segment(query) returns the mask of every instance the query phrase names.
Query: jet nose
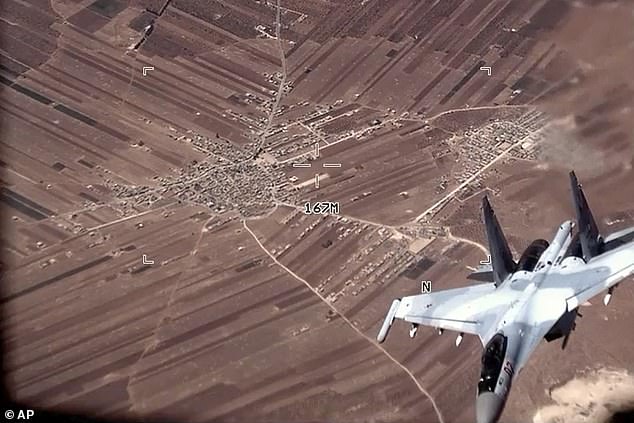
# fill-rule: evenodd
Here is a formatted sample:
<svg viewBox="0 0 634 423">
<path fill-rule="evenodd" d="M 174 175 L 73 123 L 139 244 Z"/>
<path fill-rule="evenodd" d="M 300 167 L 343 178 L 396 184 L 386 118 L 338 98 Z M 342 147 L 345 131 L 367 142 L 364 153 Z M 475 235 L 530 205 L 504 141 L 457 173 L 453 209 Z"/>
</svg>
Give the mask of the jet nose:
<svg viewBox="0 0 634 423">
<path fill-rule="evenodd" d="M 496 423 L 500 416 L 505 401 L 499 396 L 492 392 L 485 392 L 477 396 L 476 403 L 476 419 L 477 423 Z"/>
</svg>

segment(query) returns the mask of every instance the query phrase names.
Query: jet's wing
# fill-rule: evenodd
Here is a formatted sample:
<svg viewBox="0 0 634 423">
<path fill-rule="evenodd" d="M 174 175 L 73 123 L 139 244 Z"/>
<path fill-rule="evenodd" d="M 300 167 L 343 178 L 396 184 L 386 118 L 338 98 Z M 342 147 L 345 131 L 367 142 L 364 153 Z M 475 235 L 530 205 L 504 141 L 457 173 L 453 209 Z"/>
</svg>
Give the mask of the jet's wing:
<svg viewBox="0 0 634 423">
<path fill-rule="evenodd" d="M 533 350 L 537 347 L 543 338 L 565 313 L 574 312 L 582 304 L 631 275 L 634 275 L 634 242 L 618 249 L 605 253 L 585 264 L 581 258 L 570 257 L 563 262 L 562 266 L 549 273 L 538 290 L 538 294 L 542 299 L 537 320 L 526 325 L 525 336 L 516 364 L 517 372 L 524 366 Z"/>
<path fill-rule="evenodd" d="M 478 335 L 483 344 L 493 333 L 497 324 L 503 313 L 518 296 L 520 291 L 496 289 L 494 284 L 488 283 L 441 291 L 405 297 L 394 301 L 377 338 L 378 342 L 383 342 L 392 323 L 395 318 L 404 320 L 412 323 L 460 332 Z"/>
<path fill-rule="evenodd" d="M 612 287 L 625 278 L 634 274 L 634 242 L 603 254 L 590 261 L 585 265 L 575 266 L 569 271 L 562 269 L 559 274 L 552 275 L 558 279 L 548 286 L 565 290 L 568 311 L 572 310 L 607 289 Z"/>
</svg>

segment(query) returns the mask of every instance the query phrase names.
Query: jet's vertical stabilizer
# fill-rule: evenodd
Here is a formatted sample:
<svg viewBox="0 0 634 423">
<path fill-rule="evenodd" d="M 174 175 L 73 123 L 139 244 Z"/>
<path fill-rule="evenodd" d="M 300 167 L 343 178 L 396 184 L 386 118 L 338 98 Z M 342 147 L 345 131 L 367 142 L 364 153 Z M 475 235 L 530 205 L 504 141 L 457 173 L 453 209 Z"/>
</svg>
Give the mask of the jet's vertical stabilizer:
<svg viewBox="0 0 634 423">
<path fill-rule="evenodd" d="M 570 179 L 574 205 L 577 219 L 579 237 L 584 261 L 587 261 L 601 253 L 603 241 L 589 206 L 574 171 L 570 171 Z"/>
<path fill-rule="evenodd" d="M 493 279 L 497 287 L 505 280 L 507 276 L 515 271 L 516 266 L 506 239 L 487 197 L 485 195 L 482 206 L 484 219 L 491 257 L 491 261 L 493 273 Z"/>
</svg>

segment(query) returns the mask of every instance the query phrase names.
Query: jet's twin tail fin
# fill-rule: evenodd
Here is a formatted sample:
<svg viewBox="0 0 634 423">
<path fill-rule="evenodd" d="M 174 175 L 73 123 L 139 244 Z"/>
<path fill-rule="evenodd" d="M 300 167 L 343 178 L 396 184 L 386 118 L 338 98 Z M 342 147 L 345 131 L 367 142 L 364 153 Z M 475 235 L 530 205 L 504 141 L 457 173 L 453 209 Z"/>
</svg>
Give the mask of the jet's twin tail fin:
<svg viewBox="0 0 634 423">
<path fill-rule="evenodd" d="M 515 263 L 507 241 L 501 227 L 489 202 L 486 196 L 483 199 L 483 203 L 482 207 L 484 220 L 491 257 L 491 261 L 494 283 L 498 286 L 505 280 L 507 276 L 515 271 L 517 265 Z"/>
<path fill-rule="evenodd" d="M 603 241 L 594 218 L 582 189 L 573 170 L 570 174 L 571 187 L 575 211 L 577 219 L 579 239 L 584 260 L 587 261 L 600 254 L 603 246 Z"/>
</svg>

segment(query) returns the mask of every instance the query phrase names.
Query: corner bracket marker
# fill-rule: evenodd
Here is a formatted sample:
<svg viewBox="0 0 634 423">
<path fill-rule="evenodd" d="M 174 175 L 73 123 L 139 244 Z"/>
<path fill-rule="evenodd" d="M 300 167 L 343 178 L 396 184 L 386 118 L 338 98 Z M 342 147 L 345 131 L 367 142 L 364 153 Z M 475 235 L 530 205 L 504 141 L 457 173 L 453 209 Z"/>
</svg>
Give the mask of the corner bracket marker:
<svg viewBox="0 0 634 423">
<path fill-rule="evenodd" d="M 485 260 L 480 261 L 480 265 L 488 265 L 492 263 L 491 259 L 491 255 L 487 255 L 487 259 Z"/>
</svg>

